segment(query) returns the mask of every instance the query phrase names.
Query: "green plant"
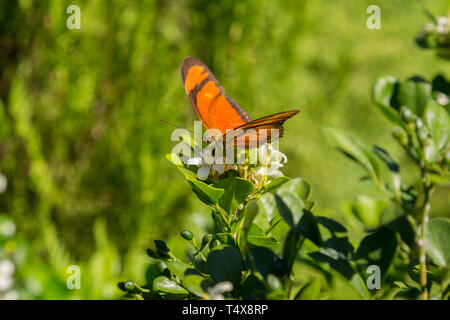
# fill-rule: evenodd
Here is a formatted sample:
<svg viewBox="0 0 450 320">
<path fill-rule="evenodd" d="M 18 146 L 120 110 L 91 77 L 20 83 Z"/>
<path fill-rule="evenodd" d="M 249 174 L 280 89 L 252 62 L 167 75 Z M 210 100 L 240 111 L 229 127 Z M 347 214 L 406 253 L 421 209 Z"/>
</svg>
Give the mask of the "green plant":
<svg viewBox="0 0 450 320">
<path fill-rule="evenodd" d="M 215 228 L 213 233 L 206 234 L 197 240 L 191 231 L 185 230 L 179 235 L 191 245 L 188 262 L 175 256 L 163 241 L 155 240 L 155 250 L 148 249 L 148 255 L 153 258 L 156 271 L 147 285 L 141 287 L 130 281 L 118 284 L 120 288 L 128 292 L 128 295 L 138 298 L 156 298 L 160 299 L 185 298 L 191 299 L 228 297 L 248 299 L 286 299 L 305 296 L 306 287 L 302 292 L 293 292 L 293 267 L 297 254 L 306 239 L 314 246 L 321 246 L 323 242 L 319 229 L 320 221 L 312 214 L 315 203 L 310 199 L 311 191 L 310 185 L 301 178 L 289 179 L 278 170 L 287 159 L 283 154 L 269 147 L 268 157 L 271 162 L 251 164 L 251 154 L 247 153 L 244 165 L 228 166 L 222 170 L 212 168 L 206 175 L 201 177 L 204 181 L 197 179 L 204 167 L 185 165 L 173 159 L 174 154 L 168 156 L 191 186 L 194 193 L 210 209 Z"/>
<path fill-rule="evenodd" d="M 429 221 L 432 195 L 436 187 L 448 187 L 450 183 L 449 165 L 450 161 L 450 149 L 449 84 L 443 76 L 439 75 L 431 83 L 419 77 L 413 77 L 405 81 L 400 81 L 394 77 L 381 78 L 375 84 L 373 90 L 373 100 L 378 109 L 396 126 L 393 135 L 397 142 L 417 166 L 419 175 L 419 187 L 416 188 L 404 182 L 401 177 L 399 164 L 386 150 L 375 145 L 371 151 L 356 139 L 336 129 L 325 128 L 325 132 L 331 143 L 344 154 L 364 168 L 367 174 L 361 180 L 366 192 L 379 199 L 383 199 L 392 205 L 393 219 L 381 225 L 376 225 L 378 230 L 374 234 L 374 246 L 381 246 L 390 240 L 392 244 L 386 267 L 382 272 L 386 278 L 390 264 L 397 264 L 394 268 L 399 268 L 402 263 L 406 272 L 394 275 L 392 281 L 403 293 L 414 296 L 414 292 L 420 291 L 422 299 L 428 299 L 430 289 L 434 297 L 447 298 L 449 277 L 448 260 L 449 229 L 450 223 L 449 218 L 436 218 Z M 352 208 L 364 224 L 375 216 L 367 217 L 368 209 L 363 206 Z M 393 292 L 386 292 L 389 295 L 400 293 L 397 287 Z M 380 233 L 385 235 L 377 238 L 375 234 Z M 371 204 L 376 200 L 365 200 Z M 385 211 L 386 205 L 378 213 Z M 407 285 L 400 281 L 408 281 Z M 399 259 L 394 259 L 398 253 Z M 375 217 L 376 222 L 381 221 Z"/>
</svg>

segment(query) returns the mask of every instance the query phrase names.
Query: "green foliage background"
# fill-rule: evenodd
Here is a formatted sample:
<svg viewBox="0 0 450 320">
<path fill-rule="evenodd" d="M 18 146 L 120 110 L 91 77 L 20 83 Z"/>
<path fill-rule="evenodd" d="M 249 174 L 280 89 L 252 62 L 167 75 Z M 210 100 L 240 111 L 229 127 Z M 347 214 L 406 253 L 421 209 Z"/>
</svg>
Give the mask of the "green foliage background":
<svg viewBox="0 0 450 320">
<path fill-rule="evenodd" d="M 53 298 L 111 298 L 119 294 L 115 284 L 118 278 L 131 278 L 141 281 L 145 276 L 145 248 L 155 239 L 168 239 L 186 227 L 199 228 L 208 224 L 208 212 L 197 212 L 199 207 L 179 173 L 163 157 L 175 145 L 169 140 L 173 128 L 160 122 L 161 118 L 192 130 L 195 117 L 181 84 L 179 66 L 184 56 L 195 56 L 207 63 L 230 95 L 254 118 L 298 107 L 302 113 L 286 123 L 286 136 L 279 145 L 289 160 L 284 173 L 289 176 L 301 176 L 312 183 L 320 214 L 331 216 L 344 223 L 349 219 L 342 209 L 344 201 L 355 201 L 360 170 L 345 159 L 328 144 L 320 129 L 324 124 L 352 131 L 368 144 L 382 144 L 399 160 L 403 170 L 415 170 L 398 148 L 388 148 L 395 144 L 390 135 L 390 125 L 373 106 L 369 91 L 378 77 L 393 74 L 402 79 L 419 73 L 429 79 L 448 68 L 448 63 L 415 46 L 413 37 L 427 19 L 415 1 L 308 0 L 304 1 L 118 1 L 40 1 L 22 0 L 0 2 L 0 171 L 8 178 L 8 188 L 0 197 L 0 213 L 12 218 L 18 227 L 16 232 L 27 244 L 34 267 L 17 271 L 25 292 L 32 292 L 30 297 Z M 72 264 L 82 265 L 82 290 L 70 292 L 65 288 L 66 268 Z M 449 215 L 449 189 L 441 189 L 434 197 L 431 216 Z M 373 3 L 381 7 L 381 30 L 368 30 L 366 8 Z M 66 9 L 72 3 L 81 7 L 81 30 L 68 30 Z M 450 6 L 447 0 L 421 1 L 435 15 L 446 15 Z M 46 285 L 39 290 L 30 290 L 30 274 Z M 410 171 L 412 185 L 417 173 Z"/>
</svg>

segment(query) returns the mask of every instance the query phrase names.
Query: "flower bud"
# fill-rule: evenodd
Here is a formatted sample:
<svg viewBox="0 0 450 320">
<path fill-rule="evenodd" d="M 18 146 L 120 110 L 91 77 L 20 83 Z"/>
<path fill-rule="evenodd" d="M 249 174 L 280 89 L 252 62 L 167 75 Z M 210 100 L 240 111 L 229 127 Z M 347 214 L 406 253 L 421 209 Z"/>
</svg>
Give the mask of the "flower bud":
<svg viewBox="0 0 450 320">
<path fill-rule="evenodd" d="M 128 281 L 124 283 L 124 288 L 128 291 L 133 291 L 135 288 L 135 283 L 131 281 Z"/>
<path fill-rule="evenodd" d="M 267 286 L 269 290 L 269 291 L 273 291 L 282 290 L 282 284 L 280 280 L 275 276 L 271 274 L 268 274 L 267 279 Z"/>
<path fill-rule="evenodd" d="M 213 234 L 205 234 L 202 239 L 201 246 L 203 247 L 207 245 L 211 240 L 213 236 L 211 235 Z"/>
<path fill-rule="evenodd" d="M 168 269 L 167 265 L 162 261 L 161 260 L 157 260 L 156 264 L 155 262 L 156 269 L 157 269 L 159 273 L 163 274 L 164 272 L 164 271 Z"/>
<path fill-rule="evenodd" d="M 402 129 L 398 128 L 394 128 L 393 135 L 394 138 L 402 145 L 406 146 L 408 143 L 408 139 L 407 135 Z"/>
<path fill-rule="evenodd" d="M 415 123 L 418 129 L 419 128 L 423 128 L 423 121 L 419 118 L 418 117 L 415 121 Z"/>
<path fill-rule="evenodd" d="M 170 251 L 165 242 L 161 240 L 154 240 L 155 245 L 157 250 L 157 253 L 167 254 Z"/>
<path fill-rule="evenodd" d="M 423 127 L 421 128 L 418 127 L 417 130 L 417 135 L 419 140 L 421 144 L 424 144 L 425 142 L 429 137 L 428 133 L 425 131 Z"/>
<path fill-rule="evenodd" d="M 190 241 L 193 239 L 193 233 L 189 230 L 185 230 L 180 233 L 181 237 L 183 237 L 185 240 Z"/>
<path fill-rule="evenodd" d="M 213 241 L 210 245 L 210 249 L 212 249 L 217 248 L 222 246 L 222 243 L 218 240 L 217 239 Z"/>
<path fill-rule="evenodd" d="M 434 150 L 434 144 L 433 140 L 428 138 L 423 143 L 423 147 L 424 157 L 425 161 L 429 161 L 430 160 Z"/>
<path fill-rule="evenodd" d="M 402 119 L 403 119 L 405 123 L 409 123 L 413 122 L 416 118 L 416 117 L 413 113 L 408 107 L 404 106 L 402 106 L 400 110 L 400 114 Z"/>
</svg>

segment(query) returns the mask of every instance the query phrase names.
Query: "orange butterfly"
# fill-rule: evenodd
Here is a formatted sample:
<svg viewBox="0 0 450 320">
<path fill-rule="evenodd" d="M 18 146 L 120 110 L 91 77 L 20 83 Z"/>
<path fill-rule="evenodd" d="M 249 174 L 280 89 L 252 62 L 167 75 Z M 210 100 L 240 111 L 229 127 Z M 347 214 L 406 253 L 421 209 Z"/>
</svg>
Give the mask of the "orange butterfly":
<svg viewBox="0 0 450 320">
<path fill-rule="evenodd" d="M 226 96 L 224 90 L 208 67 L 201 61 L 192 57 L 187 57 L 183 59 L 181 66 L 181 75 L 185 90 L 198 117 L 206 129 L 216 129 L 223 133 L 223 141 L 227 142 L 231 142 L 235 145 L 258 146 L 274 141 L 283 136 L 284 131 L 283 124 L 286 120 L 297 114 L 300 110 L 294 110 L 282 112 L 260 118 L 256 120 L 252 120 L 246 112 L 232 99 Z"/>
</svg>

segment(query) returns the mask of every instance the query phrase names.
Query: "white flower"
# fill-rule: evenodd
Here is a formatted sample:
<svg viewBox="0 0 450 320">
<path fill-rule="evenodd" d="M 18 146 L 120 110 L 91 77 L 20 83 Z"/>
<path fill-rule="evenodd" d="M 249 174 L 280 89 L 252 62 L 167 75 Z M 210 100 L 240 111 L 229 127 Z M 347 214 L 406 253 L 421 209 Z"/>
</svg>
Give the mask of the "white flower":
<svg viewBox="0 0 450 320">
<path fill-rule="evenodd" d="M 223 164 L 219 164 L 215 163 L 215 159 L 211 159 L 211 157 L 201 152 L 199 157 L 194 157 L 187 160 L 187 165 L 192 165 L 199 166 L 199 169 L 197 171 L 197 177 L 198 179 L 203 181 L 207 179 L 211 170 L 212 169 L 216 171 L 220 174 L 224 173 L 225 169 L 225 165 Z"/>
<path fill-rule="evenodd" d="M 279 169 L 283 166 L 282 162 L 286 163 L 287 159 L 286 155 L 279 151 L 274 149 L 271 145 L 267 144 L 261 146 L 259 150 L 259 158 L 261 165 L 255 169 L 254 173 L 255 177 L 259 182 L 267 176 L 274 177 L 279 177 L 284 175 Z"/>
<path fill-rule="evenodd" d="M 3 259 L 5 260 L 0 260 L 0 276 L 11 276 L 14 272 L 15 267 L 14 266 L 13 262 L 7 259 Z"/>
<path fill-rule="evenodd" d="M 208 289 L 209 300 L 224 300 L 225 298 L 222 294 L 226 292 L 230 292 L 233 290 L 233 286 L 231 282 L 227 281 L 223 281 L 218 283 L 214 286 Z"/>
<path fill-rule="evenodd" d="M 448 32 L 449 23 L 448 22 L 448 18 L 446 17 L 438 17 L 436 23 L 437 24 L 436 28 L 437 32 L 441 33 L 445 33 Z"/>
</svg>

